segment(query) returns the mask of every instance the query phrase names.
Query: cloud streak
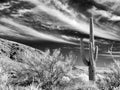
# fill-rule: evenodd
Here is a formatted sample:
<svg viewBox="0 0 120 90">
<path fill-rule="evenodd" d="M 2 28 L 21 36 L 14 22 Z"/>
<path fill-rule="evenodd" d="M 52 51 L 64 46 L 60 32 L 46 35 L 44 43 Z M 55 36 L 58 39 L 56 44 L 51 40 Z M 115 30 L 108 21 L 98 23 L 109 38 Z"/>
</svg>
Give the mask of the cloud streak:
<svg viewBox="0 0 120 90">
<path fill-rule="evenodd" d="M 89 34 L 89 23 L 86 22 L 78 19 L 79 18 L 76 18 L 66 15 L 60 11 L 54 8 L 49 7 L 45 5 L 38 0 L 25 0 L 28 1 L 36 5 L 37 9 L 38 9 L 45 12 L 50 15 L 60 20 L 69 25 L 73 27 L 73 29 L 82 33 Z M 120 41 L 120 37 L 117 33 L 117 32 L 114 33 L 109 30 L 106 28 L 106 30 L 104 30 L 96 26 L 94 26 L 95 28 L 94 32 L 95 36 L 96 36 L 107 39 L 116 40 Z"/>
<path fill-rule="evenodd" d="M 0 18 L 0 22 L 5 24 L 5 27 L 4 25 L 0 25 L 0 34 L 4 35 L 13 36 L 20 38 L 31 40 L 42 40 L 56 42 L 66 43 L 71 44 L 76 44 L 74 43 L 73 43 L 64 39 L 65 38 L 60 37 L 60 35 L 55 35 L 51 33 L 47 34 L 48 33 L 39 32 L 31 28 L 24 25 L 20 24 L 12 19 L 10 18 Z"/>
</svg>

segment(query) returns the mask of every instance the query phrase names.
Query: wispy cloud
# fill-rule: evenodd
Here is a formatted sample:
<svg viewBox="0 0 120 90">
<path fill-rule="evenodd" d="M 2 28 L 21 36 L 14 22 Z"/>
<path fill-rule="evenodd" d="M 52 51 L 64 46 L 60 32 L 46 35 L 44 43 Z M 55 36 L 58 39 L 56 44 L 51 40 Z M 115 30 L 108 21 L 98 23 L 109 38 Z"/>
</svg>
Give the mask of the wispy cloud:
<svg viewBox="0 0 120 90">
<path fill-rule="evenodd" d="M 76 43 L 73 43 L 64 39 L 65 38 L 60 37 L 60 35 L 55 35 L 51 33 L 46 34 L 48 33 L 39 32 L 27 26 L 21 24 L 17 22 L 10 18 L 0 18 L 0 22 L 1 22 L 7 25 L 4 26 L 0 25 L 1 29 L 0 27 L 0 32 L 6 35 L 8 32 L 8 36 L 9 35 L 13 36 L 11 35 L 16 36 L 18 35 L 18 37 L 21 36 L 26 37 L 27 40 L 28 38 L 29 36 L 29 39 L 38 40 L 44 40 L 56 42 L 60 42 L 65 43 L 74 44 Z M 8 27 L 5 27 L 6 26 Z"/>
<path fill-rule="evenodd" d="M 28 1 L 36 5 L 37 9 L 36 11 L 39 11 L 40 10 L 47 13 L 47 14 L 56 18 L 62 21 L 71 27 L 73 27 L 71 28 L 82 33 L 90 34 L 89 33 L 89 23 L 88 23 L 84 21 L 80 20 L 77 18 L 67 15 L 60 11 L 55 8 L 52 8 L 45 5 L 38 0 L 25 0 Z M 95 28 L 94 32 L 95 36 L 96 36 L 108 39 L 116 40 L 120 40 L 120 36 L 118 35 L 117 31 L 114 33 L 109 30 L 106 28 L 105 29 L 105 30 L 102 29 L 96 26 L 94 26 Z"/>
</svg>

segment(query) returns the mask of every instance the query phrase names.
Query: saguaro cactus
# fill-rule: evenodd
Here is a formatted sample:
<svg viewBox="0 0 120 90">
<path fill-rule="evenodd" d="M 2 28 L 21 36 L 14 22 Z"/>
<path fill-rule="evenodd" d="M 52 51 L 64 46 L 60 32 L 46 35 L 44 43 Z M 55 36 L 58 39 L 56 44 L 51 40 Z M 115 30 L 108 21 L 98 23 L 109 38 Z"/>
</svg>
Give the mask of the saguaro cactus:
<svg viewBox="0 0 120 90">
<path fill-rule="evenodd" d="M 84 63 L 86 65 L 89 67 L 89 80 L 94 81 L 95 81 L 96 65 L 96 63 L 98 55 L 98 49 L 97 45 L 95 48 L 94 41 L 93 26 L 93 18 L 90 18 L 90 36 L 89 49 L 89 58 L 88 60 L 85 56 L 84 49 L 83 38 L 81 38 L 81 56 Z"/>
</svg>

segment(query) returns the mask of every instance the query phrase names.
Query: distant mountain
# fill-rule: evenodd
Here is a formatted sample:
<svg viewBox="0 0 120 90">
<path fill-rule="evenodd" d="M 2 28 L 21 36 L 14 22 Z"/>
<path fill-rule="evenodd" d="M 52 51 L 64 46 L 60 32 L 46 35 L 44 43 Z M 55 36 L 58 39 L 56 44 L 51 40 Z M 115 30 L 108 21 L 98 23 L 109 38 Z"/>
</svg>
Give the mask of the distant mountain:
<svg viewBox="0 0 120 90">
<path fill-rule="evenodd" d="M 8 57 L 8 60 L 13 60 L 13 61 L 22 63 L 26 60 L 28 60 L 28 56 L 26 54 L 30 55 L 29 56 L 29 60 L 30 58 L 32 61 L 32 57 L 36 57 L 34 56 L 35 54 L 39 56 L 41 55 L 41 56 L 45 53 L 37 49 L 35 49 L 31 47 L 21 44 L 15 42 L 2 39 L 0 39 L 0 63 L 3 59 L 3 61 L 6 62 L 8 61 L 4 61 L 4 59 L 7 59 Z"/>
</svg>

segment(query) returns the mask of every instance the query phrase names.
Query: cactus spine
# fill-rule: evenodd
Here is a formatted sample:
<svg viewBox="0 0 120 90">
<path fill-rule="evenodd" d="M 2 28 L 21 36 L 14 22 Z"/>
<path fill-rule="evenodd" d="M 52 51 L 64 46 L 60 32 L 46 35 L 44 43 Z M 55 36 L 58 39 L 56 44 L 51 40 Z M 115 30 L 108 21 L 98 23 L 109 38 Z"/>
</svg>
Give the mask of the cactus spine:
<svg viewBox="0 0 120 90">
<path fill-rule="evenodd" d="M 81 56 L 84 64 L 88 66 L 89 68 L 89 80 L 94 82 L 95 80 L 96 67 L 96 63 L 98 55 L 98 47 L 96 46 L 95 48 L 94 40 L 93 27 L 93 19 L 91 16 L 90 21 L 90 36 L 89 49 L 89 58 L 88 60 L 85 56 L 84 49 L 83 38 L 81 38 Z"/>
</svg>

